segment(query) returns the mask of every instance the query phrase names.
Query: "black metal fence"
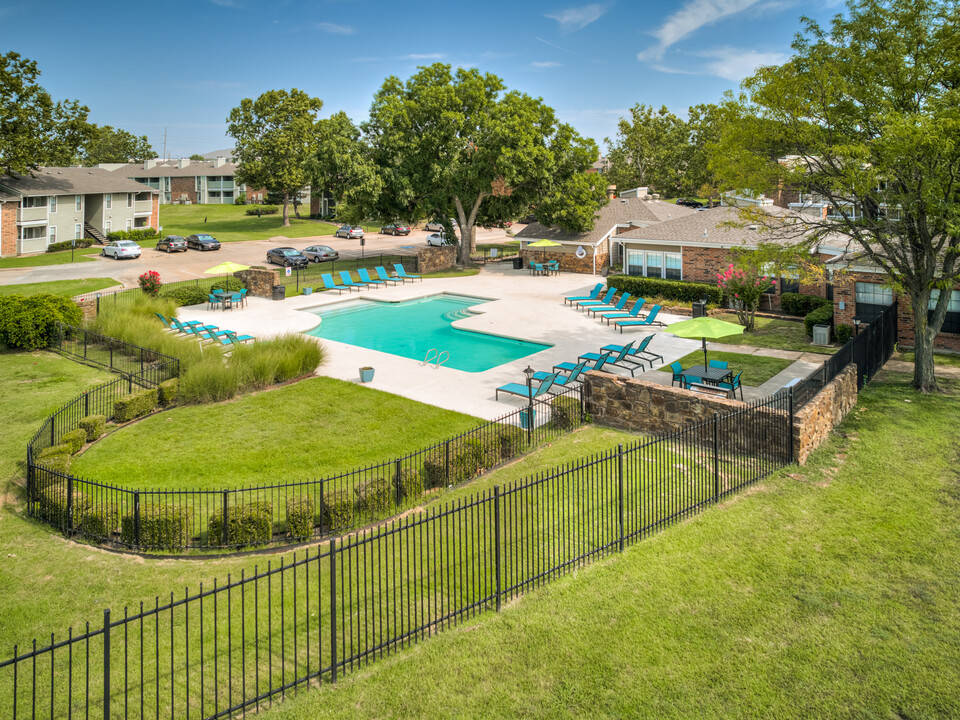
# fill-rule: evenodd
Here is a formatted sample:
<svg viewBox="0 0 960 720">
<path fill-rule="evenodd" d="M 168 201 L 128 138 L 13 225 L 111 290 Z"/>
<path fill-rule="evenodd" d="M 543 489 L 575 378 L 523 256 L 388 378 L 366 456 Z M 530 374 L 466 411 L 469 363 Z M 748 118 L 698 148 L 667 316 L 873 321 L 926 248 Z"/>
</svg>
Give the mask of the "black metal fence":
<svg viewBox="0 0 960 720">
<path fill-rule="evenodd" d="M 128 376 L 136 383 L 151 388 L 168 379 L 179 376 L 179 360 L 152 349 L 139 346 L 82 328 L 62 323 L 58 323 L 56 332 L 52 333 L 49 348 L 76 360 L 91 364 Z"/>
<path fill-rule="evenodd" d="M 859 332 L 824 362 L 821 368 L 794 388 L 795 407 L 800 408 L 817 394 L 845 368 L 852 362 L 856 364 L 858 375 L 858 391 L 871 378 L 877 374 L 894 352 L 898 335 L 898 320 L 897 303 L 885 308 L 873 322 L 860 328 Z"/>
<path fill-rule="evenodd" d="M 227 549 L 274 544 L 293 544 L 327 536 L 383 519 L 415 506 L 437 491 L 461 483 L 583 425 L 585 418 L 582 388 L 570 388 L 546 401 L 536 401 L 534 425 L 526 423 L 527 409 L 520 410 L 404 456 L 325 478 L 218 490 L 138 490 L 99 483 L 48 467 L 37 457 L 38 451 L 57 442 L 64 432 L 75 429 L 87 410 L 112 416 L 112 402 L 128 391 L 124 379 L 72 400 L 48 420 L 28 447 L 27 513 L 66 533 L 104 544 L 131 549 L 167 552 L 189 549 Z"/>
<path fill-rule="evenodd" d="M 792 461 L 790 397 L 781 395 L 673 434 L 593 455 L 501 488 L 497 487 L 334 540 L 288 563 L 256 565 L 252 574 L 155 598 L 154 603 L 123 609 L 122 617 L 106 609 L 101 623 L 14 649 L 12 657 L 0 663 L 0 717 L 27 717 L 220 718 L 268 705 L 272 700 L 319 683 L 334 682 L 343 675 L 485 610 L 499 610 L 503 602 L 652 534 L 744 488 Z"/>
<path fill-rule="evenodd" d="M 86 294 L 78 297 L 96 297 L 96 311 L 98 315 L 102 308 L 114 306 L 118 307 L 133 304 L 139 298 L 143 297 L 143 291 L 138 287 L 103 293 L 99 292 Z M 161 288 L 161 295 L 180 288 L 189 287 L 203 288 L 206 293 L 214 283 L 225 279 L 235 277 L 231 274 L 221 274 L 217 275 L 208 275 L 189 280 L 164 283 Z"/>
<path fill-rule="evenodd" d="M 281 283 L 294 288 L 297 293 L 304 287 L 311 287 L 317 290 L 323 290 L 321 274 L 331 273 L 336 283 L 340 284 L 339 271 L 350 271 L 355 281 L 359 280 L 356 270 L 364 268 L 371 272 L 376 266 L 382 266 L 392 274 L 394 263 L 403 265 L 405 271 L 416 274 L 419 270 L 419 261 L 415 249 L 399 250 L 390 253 L 377 252 L 367 253 L 340 253 L 337 260 L 314 263 L 302 268 L 291 268 L 291 275 L 286 277 L 285 268 L 279 268 Z M 371 277 L 377 279 L 375 272 Z"/>
</svg>

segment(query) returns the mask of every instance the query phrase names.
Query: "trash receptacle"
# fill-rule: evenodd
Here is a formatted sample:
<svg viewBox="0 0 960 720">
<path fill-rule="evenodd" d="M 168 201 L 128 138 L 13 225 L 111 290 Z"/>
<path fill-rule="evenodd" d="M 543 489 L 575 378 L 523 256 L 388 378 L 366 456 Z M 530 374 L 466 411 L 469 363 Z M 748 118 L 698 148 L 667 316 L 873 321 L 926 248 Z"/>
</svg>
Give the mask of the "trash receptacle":
<svg viewBox="0 0 960 720">
<path fill-rule="evenodd" d="M 693 302 L 692 305 L 692 318 L 706 317 L 706 302 L 702 300 L 701 301 Z"/>
<path fill-rule="evenodd" d="M 522 269 L 523 267 L 522 261 L 522 257 L 518 255 L 513 260 L 513 269 Z"/>
<path fill-rule="evenodd" d="M 285 300 L 285 285 L 274 285 L 272 289 L 272 299 L 276 301 L 279 300 Z"/>
</svg>

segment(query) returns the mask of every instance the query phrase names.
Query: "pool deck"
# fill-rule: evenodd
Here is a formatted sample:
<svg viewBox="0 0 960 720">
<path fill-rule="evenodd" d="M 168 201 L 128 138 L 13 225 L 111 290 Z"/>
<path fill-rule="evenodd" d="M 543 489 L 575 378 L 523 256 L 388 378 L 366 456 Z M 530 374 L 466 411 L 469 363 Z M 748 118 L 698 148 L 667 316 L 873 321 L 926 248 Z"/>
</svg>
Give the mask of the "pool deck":
<svg viewBox="0 0 960 720">
<path fill-rule="evenodd" d="M 372 366 L 376 375 L 368 386 L 422 402 L 488 419 L 495 419 L 524 406 L 521 397 L 501 395 L 501 401 L 495 401 L 495 388 L 510 382 L 524 383 L 523 370 L 528 364 L 536 370 L 549 371 L 556 362 L 575 361 L 580 354 L 597 350 L 607 344 L 622 344 L 658 332 L 648 348 L 669 363 L 701 347 L 700 341 L 677 338 L 657 328 L 627 330 L 623 333 L 563 303 L 564 296 L 587 294 L 603 278 L 570 273 L 537 278 L 503 263 L 484 266 L 478 275 L 464 278 L 438 278 L 339 295 L 331 291 L 291 297 L 280 303 L 264 298 L 250 298 L 247 307 L 230 310 L 207 310 L 201 305 L 181 308 L 180 319 L 197 320 L 262 338 L 290 332 L 308 332 L 320 323 L 319 316 L 302 310 L 329 306 L 359 298 L 393 302 L 430 296 L 445 292 L 495 299 L 472 308 L 476 315 L 452 323 L 457 328 L 550 344 L 551 348 L 483 372 L 465 372 L 442 366 L 438 368 L 414 360 L 321 338 L 328 355 L 318 374 L 359 383 L 359 367 Z M 804 377 L 818 367 L 803 357 L 759 388 L 745 388 L 746 400 L 767 395 L 795 377 Z M 637 370 L 636 377 L 669 385 L 670 374 Z M 661 313 L 659 317 L 666 325 L 685 318 Z M 630 377 L 629 372 L 615 367 L 614 372 Z"/>
</svg>

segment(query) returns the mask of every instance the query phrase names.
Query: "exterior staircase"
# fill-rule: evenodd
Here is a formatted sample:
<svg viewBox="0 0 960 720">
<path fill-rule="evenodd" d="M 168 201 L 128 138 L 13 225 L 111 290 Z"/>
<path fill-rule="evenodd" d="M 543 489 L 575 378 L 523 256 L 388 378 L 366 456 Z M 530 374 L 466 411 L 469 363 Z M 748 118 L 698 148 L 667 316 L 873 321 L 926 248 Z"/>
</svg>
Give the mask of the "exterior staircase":
<svg viewBox="0 0 960 720">
<path fill-rule="evenodd" d="M 98 244 L 104 245 L 108 242 L 103 232 L 89 222 L 84 222 L 84 236 L 93 239 Z"/>
</svg>

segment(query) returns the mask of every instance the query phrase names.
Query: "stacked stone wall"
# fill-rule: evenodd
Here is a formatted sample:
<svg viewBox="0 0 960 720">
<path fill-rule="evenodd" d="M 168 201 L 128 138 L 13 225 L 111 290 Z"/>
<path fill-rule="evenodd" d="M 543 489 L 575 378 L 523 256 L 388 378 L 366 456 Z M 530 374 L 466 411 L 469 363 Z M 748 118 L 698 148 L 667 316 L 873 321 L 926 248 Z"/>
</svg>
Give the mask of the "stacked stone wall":
<svg viewBox="0 0 960 720">
<path fill-rule="evenodd" d="M 274 285 L 280 284 L 279 271 L 272 269 L 261 269 L 251 268 L 247 270 L 235 272 L 233 275 L 243 281 L 248 291 L 249 295 L 254 296 L 272 298 L 272 289 Z"/>
</svg>

